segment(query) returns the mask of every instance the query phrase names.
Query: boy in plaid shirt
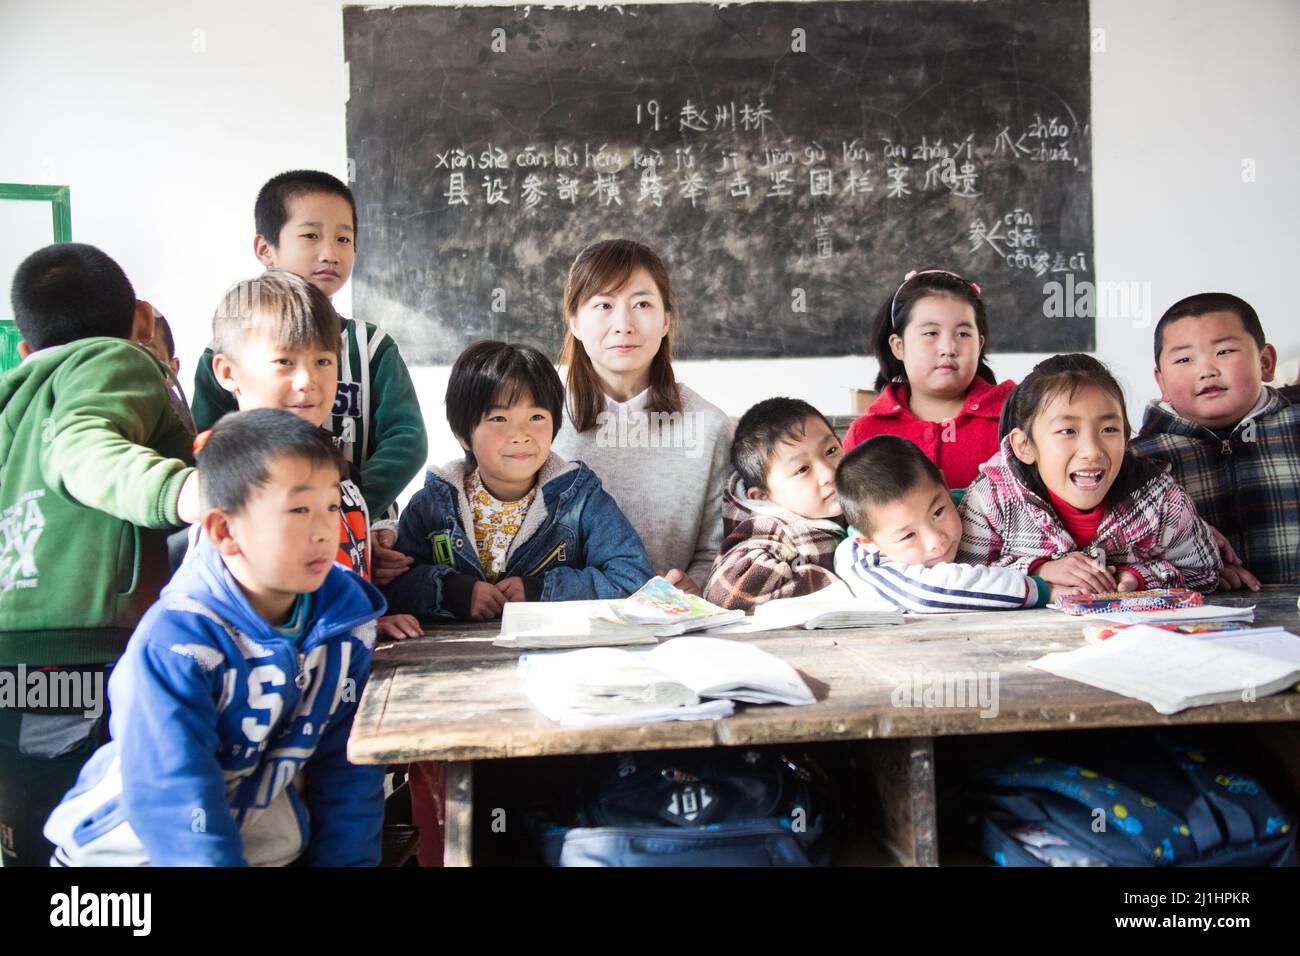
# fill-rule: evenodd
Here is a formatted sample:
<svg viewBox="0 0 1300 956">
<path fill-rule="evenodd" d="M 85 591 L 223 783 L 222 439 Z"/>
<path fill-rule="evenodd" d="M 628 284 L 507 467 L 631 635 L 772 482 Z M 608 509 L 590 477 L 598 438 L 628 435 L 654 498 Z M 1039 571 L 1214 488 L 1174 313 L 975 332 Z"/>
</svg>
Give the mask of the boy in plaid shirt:
<svg viewBox="0 0 1300 956">
<path fill-rule="evenodd" d="M 835 490 L 836 469 L 843 454 L 841 444 L 826 418 L 806 401 L 775 397 L 756 404 L 739 421 L 731 448 L 733 473 L 723 499 L 723 540 L 708 580 L 704 596 L 713 603 L 732 609 L 749 609 L 774 598 L 786 598 L 812 593 L 836 581 L 834 566 L 835 548 L 845 536 L 845 524 Z"/>
<path fill-rule="evenodd" d="M 1245 301 L 1227 293 L 1203 293 L 1180 300 L 1165 313 L 1154 330 L 1155 374 L 1162 400 L 1149 402 L 1139 435 L 1132 442 L 1133 453 L 1169 462 L 1173 474 L 1194 501 L 1199 514 L 1228 540 L 1219 588 L 1257 587 L 1257 583 L 1300 584 L 1300 408 L 1287 393 L 1264 384 L 1273 380 L 1277 357 L 1274 347 L 1267 343 L 1256 311 Z"/>
</svg>

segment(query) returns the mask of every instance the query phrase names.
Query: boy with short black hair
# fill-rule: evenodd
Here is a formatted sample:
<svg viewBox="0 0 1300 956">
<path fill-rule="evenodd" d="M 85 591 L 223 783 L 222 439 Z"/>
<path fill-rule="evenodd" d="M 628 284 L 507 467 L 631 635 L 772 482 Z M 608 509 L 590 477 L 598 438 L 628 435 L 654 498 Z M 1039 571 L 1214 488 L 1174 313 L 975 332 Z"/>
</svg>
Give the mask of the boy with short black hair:
<svg viewBox="0 0 1300 956">
<path fill-rule="evenodd" d="M 179 371 L 179 361 L 175 355 L 175 344 L 173 334 L 165 317 L 154 308 L 153 311 L 155 327 L 154 334 L 150 340 L 141 342 L 146 348 L 175 373 Z"/>
<path fill-rule="evenodd" d="M 97 751 L 47 823 L 45 834 L 56 847 L 53 863 L 64 865 L 285 865 L 299 859 L 314 865 L 374 865 L 379 862 L 384 768 L 350 764 L 345 752 L 355 710 L 368 676 L 382 596 L 364 580 L 335 566 L 340 498 L 336 452 L 311 423 L 280 409 L 260 409 L 226 416 L 215 427 L 199 454 L 203 508 L 201 542 L 136 630 L 110 682 L 112 740 Z"/>
<path fill-rule="evenodd" d="M 1184 298 L 1170 307 L 1158 322 L 1154 335 L 1155 375 L 1162 399 L 1149 402 L 1139 434 L 1130 443 L 1135 455 L 1168 461 L 1174 476 L 1190 495 L 1200 516 L 1225 537 L 1240 564 L 1227 555 L 1220 576 L 1220 589 L 1250 587 L 1259 583 L 1300 584 L 1300 408 L 1287 391 L 1271 387 L 1277 362 L 1276 349 L 1267 343 L 1257 312 L 1243 299 L 1227 293 L 1204 293 Z"/>
<path fill-rule="evenodd" d="M 121 654 L 132 631 L 167 579 L 166 536 L 197 510 L 189 434 L 170 407 L 160 364 L 129 339 L 152 336 L 153 309 L 137 300 L 132 285 L 117 263 L 95 246 L 63 242 L 29 255 L 15 272 L 11 295 L 23 362 L 0 378 L 0 667 L 19 680 L 22 670 L 52 667 L 79 675 L 79 683 L 102 687 L 105 672 Z M 50 700 L 40 708 L 0 707 L 0 853 L 7 865 L 44 865 L 51 849 L 40 836 L 43 820 L 106 732 L 101 707 L 59 708 Z"/>
<path fill-rule="evenodd" d="M 910 614 L 986 610 L 1006 610 L 1044 605 L 1068 590 L 1007 567 L 954 563 L 962 537 L 962 522 L 938 467 L 914 444 L 900 436 L 882 435 L 869 439 L 845 456 L 835 482 L 839 499 L 852 528 L 835 555 L 835 570 L 857 596 L 890 603 Z"/>
<path fill-rule="evenodd" d="M 361 485 L 371 514 L 379 519 L 426 463 L 427 437 L 414 386 L 395 342 L 374 324 L 347 319 L 343 321 L 341 358 L 336 392 L 327 426 L 341 441 L 345 455 L 361 469 Z M 358 224 L 352 191 L 336 177 L 316 170 L 295 170 L 274 176 L 260 189 L 255 205 L 254 254 L 265 267 L 288 270 L 302 277 L 331 298 L 348 282 L 354 266 Z M 212 365 L 213 348 L 204 351 L 195 373 L 194 418 L 200 431 L 209 428 L 221 415 L 236 408 L 231 396 L 215 381 Z"/>
<path fill-rule="evenodd" d="M 828 420 L 806 401 L 782 397 L 764 400 L 748 410 L 738 423 L 731 447 L 733 473 L 723 498 L 723 538 L 705 589 L 706 599 L 726 608 L 748 610 L 767 601 L 813 593 L 835 582 L 834 553 L 845 532 L 841 508 L 835 492 L 835 474 L 843 454 L 841 444 Z"/>
<path fill-rule="evenodd" d="M 191 434 L 195 433 L 196 429 L 186 396 L 177 376 L 180 364 L 175 355 L 175 341 L 167 320 L 161 313 L 151 307 L 154 324 L 154 329 L 151 339 L 137 338 L 136 341 L 163 363 L 166 382 L 173 409 Z"/>
</svg>

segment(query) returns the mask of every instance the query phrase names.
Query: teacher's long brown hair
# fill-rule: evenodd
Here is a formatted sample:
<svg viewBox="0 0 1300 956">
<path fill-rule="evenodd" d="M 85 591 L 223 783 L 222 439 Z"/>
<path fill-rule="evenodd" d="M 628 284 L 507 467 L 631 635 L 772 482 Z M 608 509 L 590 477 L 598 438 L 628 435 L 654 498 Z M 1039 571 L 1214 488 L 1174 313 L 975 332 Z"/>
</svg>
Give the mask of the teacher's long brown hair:
<svg viewBox="0 0 1300 956">
<path fill-rule="evenodd" d="M 566 366 L 566 403 L 575 431 L 584 432 L 596 426 L 597 417 L 604 408 L 604 397 L 599 378 L 581 341 L 574 335 L 571 325 L 583 303 L 593 296 L 619 290 L 638 269 L 644 268 L 656 283 L 668 318 L 668 329 L 650 366 L 650 391 L 647 410 L 653 412 L 680 412 L 682 408 L 680 393 L 672 369 L 672 354 L 678 319 L 677 305 L 665 264 L 655 252 L 644 244 L 629 239 L 615 239 L 593 243 L 580 251 L 569 270 L 563 291 L 563 312 L 565 335 L 559 362 Z"/>
</svg>

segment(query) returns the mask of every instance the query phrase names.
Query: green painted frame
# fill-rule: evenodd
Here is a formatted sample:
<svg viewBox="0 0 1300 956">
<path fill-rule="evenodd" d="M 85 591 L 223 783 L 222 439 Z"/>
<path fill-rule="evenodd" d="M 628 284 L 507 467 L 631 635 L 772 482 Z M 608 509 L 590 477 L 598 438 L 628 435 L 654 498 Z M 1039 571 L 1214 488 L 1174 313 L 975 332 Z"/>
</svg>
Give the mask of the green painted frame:
<svg viewBox="0 0 1300 956">
<path fill-rule="evenodd" d="M 71 240 L 70 188 L 67 186 L 0 183 L 0 200 L 46 201 L 52 204 L 52 221 L 54 242 L 66 242 Z"/>
<path fill-rule="evenodd" d="M 53 240 L 57 243 L 71 241 L 70 190 L 69 186 L 0 183 L 0 201 L 9 200 L 47 202 L 51 203 Z M 14 322 L 3 320 L 0 324 L 0 373 L 17 366 L 21 360 L 16 349 L 21 337 Z"/>
</svg>

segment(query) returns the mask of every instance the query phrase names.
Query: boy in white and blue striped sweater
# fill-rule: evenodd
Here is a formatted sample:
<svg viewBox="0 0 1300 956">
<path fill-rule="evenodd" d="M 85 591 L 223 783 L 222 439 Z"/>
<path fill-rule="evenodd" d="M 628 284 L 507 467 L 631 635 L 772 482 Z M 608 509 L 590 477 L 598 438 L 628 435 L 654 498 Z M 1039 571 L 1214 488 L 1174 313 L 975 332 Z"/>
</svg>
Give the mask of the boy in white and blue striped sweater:
<svg viewBox="0 0 1300 956">
<path fill-rule="evenodd" d="M 888 601 L 907 613 L 931 613 L 1017 609 L 1045 605 L 1066 590 L 1007 567 L 954 563 L 962 535 L 962 524 L 950 492 L 937 468 L 913 442 L 897 436 L 884 435 L 872 438 L 851 451 L 842 461 L 836 477 L 836 493 L 851 527 L 847 538 L 836 548 L 835 572 L 858 597 Z"/>
</svg>

